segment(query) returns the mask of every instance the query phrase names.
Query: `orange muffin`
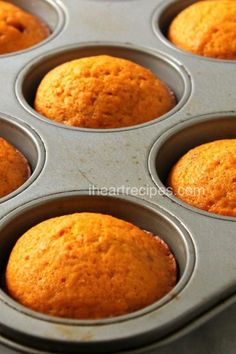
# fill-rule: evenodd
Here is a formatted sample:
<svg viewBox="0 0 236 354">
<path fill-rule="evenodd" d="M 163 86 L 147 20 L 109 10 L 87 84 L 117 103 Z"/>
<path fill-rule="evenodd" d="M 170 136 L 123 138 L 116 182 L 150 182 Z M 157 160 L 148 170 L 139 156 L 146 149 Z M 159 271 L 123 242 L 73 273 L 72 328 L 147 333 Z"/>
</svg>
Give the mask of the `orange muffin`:
<svg viewBox="0 0 236 354">
<path fill-rule="evenodd" d="M 168 183 L 177 197 L 189 204 L 193 206 L 207 211 L 213 213 L 231 216 L 236 216 L 236 139 L 220 140 L 201 145 L 191 150 L 180 159 L 172 169 L 169 176 Z"/>
<path fill-rule="evenodd" d="M 4 139 L 0 137 L 0 194 L 0 198 L 5 196 L 12 192 L 22 185 L 26 181 L 30 175 L 30 169 L 28 163 L 26 159 L 23 155 Z"/>
<path fill-rule="evenodd" d="M 78 319 L 97 319 L 126 314 L 142 308 L 158 300 L 170 291 L 176 283 L 176 265 L 175 260 L 168 247 L 163 241 L 129 223 L 111 216 L 92 213 L 75 213 L 46 220 L 30 229 L 18 240 L 11 253 L 6 270 L 6 287 L 9 294 L 20 303 L 36 311 L 55 316 Z"/>
<path fill-rule="evenodd" d="M 67 62 L 55 68 L 44 77 L 37 90 L 35 101 L 35 107 L 36 111 L 50 119 L 70 126 L 92 128 L 116 128 L 129 126 L 147 122 L 164 114 L 174 107 L 175 103 L 174 96 L 168 87 L 151 73 L 151 71 L 137 64 L 127 60 L 104 55 L 88 57 Z"/>
<path fill-rule="evenodd" d="M 49 29 L 43 22 L 33 15 L 22 10 L 14 5 L 4 1 L 0 1 L 0 54 L 4 54 L 21 50 L 28 48 L 40 42 L 49 36 Z"/>
<path fill-rule="evenodd" d="M 191 53 L 207 57 L 235 60 L 236 56 L 236 1 L 228 0 L 211 0 L 207 1 L 199 1 L 188 7 L 178 14 L 169 27 L 168 36 L 171 42 L 178 47 Z"/>
</svg>

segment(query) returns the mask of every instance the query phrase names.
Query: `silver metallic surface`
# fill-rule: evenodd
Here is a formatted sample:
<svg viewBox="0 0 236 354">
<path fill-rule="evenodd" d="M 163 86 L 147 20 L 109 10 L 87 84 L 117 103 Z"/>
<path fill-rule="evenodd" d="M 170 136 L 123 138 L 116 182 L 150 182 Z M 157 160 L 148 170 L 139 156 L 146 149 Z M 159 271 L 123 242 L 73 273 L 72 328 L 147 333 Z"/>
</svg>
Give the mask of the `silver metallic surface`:
<svg viewBox="0 0 236 354">
<path fill-rule="evenodd" d="M 178 8 L 194 1 L 126 0 L 74 0 L 58 1 L 35 0 L 30 2 L 20 1 L 11 1 L 39 15 L 50 25 L 53 33 L 48 40 L 29 50 L 0 57 L 0 112 L 0 135 L 9 139 L 27 156 L 34 172 L 31 178 L 16 193 L 0 200 L 0 264 L 2 270 L 8 255 L 17 237 L 28 228 L 45 218 L 77 210 L 85 210 L 105 212 L 121 217 L 161 236 L 168 243 L 175 254 L 180 268 L 180 280 L 173 292 L 152 306 L 133 314 L 110 320 L 96 321 L 76 321 L 54 318 L 39 314 L 24 308 L 8 297 L 3 288 L 0 292 L 0 342 L 21 351 L 32 353 L 62 352 L 105 353 L 162 353 L 162 346 L 169 340 L 173 339 L 233 302 L 236 286 L 235 258 L 236 248 L 235 236 L 236 228 L 235 218 L 220 217 L 202 212 L 162 193 L 150 193 L 164 187 L 164 180 L 172 163 L 190 147 L 215 139 L 236 136 L 235 84 L 236 80 L 235 62 L 207 59 L 191 55 L 175 48 L 166 41 L 161 31 Z M 178 105 L 163 117 L 138 126 L 114 130 L 77 129 L 56 124 L 37 114 L 31 107 L 38 82 L 46 72 L 60 63 L 74 58 L 97 54 L 110 54 L 130 59 L 149 68 L 170 85 L 178 100 Z M 111 190 L 126 188 L 128 196 L 121 195 L 105 197 L 96 192 L 90 197 L 88 193 L 104 187 Z M 136 198 L 132 186 L 146 192 Z"/>
</svg>

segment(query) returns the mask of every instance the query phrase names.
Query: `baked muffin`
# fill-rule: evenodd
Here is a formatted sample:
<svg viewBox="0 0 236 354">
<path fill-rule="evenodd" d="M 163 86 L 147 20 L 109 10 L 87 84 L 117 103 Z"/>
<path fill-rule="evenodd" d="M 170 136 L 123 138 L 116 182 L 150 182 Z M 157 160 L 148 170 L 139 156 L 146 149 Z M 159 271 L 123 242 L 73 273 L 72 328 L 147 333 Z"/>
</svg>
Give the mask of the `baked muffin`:
<svg viewBox="0 0 236 354">
<path fill-rule="evenodd" d="M 129 126 L 147 122 L 164 114 L 174 107 L 175 103 L 175 99 L 173 94 L 168 87 L 151 73 L 151 71 L 133 62 L 124 59 L 103 55 L 88 57 L 67 62 L 55 68 L 44 77 L 38 88 L 35 100 L 35 107 L 36 111 L 50 119 L 70 126 L 92 128 L 116 128 Z"/>
<path fill-rule="evenodd" d="M 211 58 L 236 60 L 236 1 L 230 0 L 210 0 L 208 1 L 199 1 L 188 7 L 178 14 L 169 27 L 168 37 L 173 44 L 182 49 L 191 53 Z"/>
<path fill-rule="evenodd" d="M 4 1 L 0 1 L 0 54 L 4 54 L 14 52 L 28 48 L 42 41 L 49 36 L 49 30 L 47 26 L 40 20 L 32 14 L 28 13 L 14 5 L 10 3 Z"/>
<path fill-rule="evenodd" d="M 6 271 L 6 287 L 9 294 L 20 303 L 34 310 L 50 315 L 78 319 L 97 319 L 126 314 L 144 307 L 161 298 L 171 290 L 176 282 L 176 265 L 175 260 L 168 247 L 163 241 L 129 223 L 111 216 L 92 213 L 74 213 L 76 214 L 61 216 L 47 220 L 30 229 L 17 242 L 10 256 Z"/>
<path fill-rule="evenodd" d="M 0 140 L 0 182 L 1 180 L 0 187 L 0 198 L 5 196 L 12 192 L 22 185 L 26 181 L 30 175 L 30 169 L 27 161 L 25 157 L 14 147 L 1 137 Z"/>
<path fill-rule="evenodd" d="M 168 183 L 177 197 L 189 204 L 193 206 L 207 211 L 213 213 L 231 216 L 236 216 L 236 139 L 228 139 L 215 141 L 201 145 L 191 150 L 182 157 L 175 165 L 172 169 L 169 176 Z"/>
</svg>

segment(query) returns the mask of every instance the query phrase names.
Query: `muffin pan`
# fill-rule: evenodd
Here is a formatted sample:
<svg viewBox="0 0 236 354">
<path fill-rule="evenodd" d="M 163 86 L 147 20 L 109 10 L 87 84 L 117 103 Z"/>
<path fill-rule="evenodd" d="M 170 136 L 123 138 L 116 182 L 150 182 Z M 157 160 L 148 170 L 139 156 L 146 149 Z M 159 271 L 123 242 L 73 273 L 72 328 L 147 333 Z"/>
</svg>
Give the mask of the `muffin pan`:
<svg viewBox="0 0 236 354">
<path fill-rule="evenodd" d="M 0 135 L 7 139 L 23 152 L 30 162 L 33 172 L 28 181 L 14 193 L 0 200 L 0 236 L 1 242 L 0 259 L 2 282 L 0 293 L 0 342 L 13 348 L 14 352 L 39 353 L 157 353 L 159 346 L 176 337 L 230 302 L 236 290 L 235 259 L 236 246 L 234 241 L 236 229 L 235 218 L 225 217 L 207 213 L 191 207 L 171 196 L 165 188 L 165 179 L 172 164 L 190 148 L 205 142 L 217 139 L 236 137 L 236 113 L 234 88 L 236 79 L 235 62 L 202 58 L 178 50 L 164 39 L 165 26 L 180 9 L 180 1 L 138 0 L 72 0 L 62 1 L 36 0 L 31 2 L 17 1 L 12 2 L 40 16 L 52 29 L 52 36 L 39 45 L 25 51 L 1 56 L 0 111 Z M 122 218 L 158 235 L 168 244 L 175 255 L 179 266 L 179 280 L 175 288 L 161 300 L 144 309 L 125 316 L 96 321 L 84 321 L 63 319 L 39 314 L 18 304 L 7 295 L 4 289 L 4 268 L 8 256 L 17 238 L 27 229 L 48 217 L 70 213 L 75 211 L 90 211 L 107 213 Z M 176 95 L 178 103 L 175 108 L 162 117 L 144 124 L 128 128 L 101 130 L 68 127 L 52 122 L 35 112 L 32 105 L 38 83 L 46 72 L 60 63 L 76 58 L 98 54 L 107 54 L 130 59 L 150 69 L 169 85 Z M 192 1 L 181 1 L 181 7 L 188 5 Z"/>
</svg>

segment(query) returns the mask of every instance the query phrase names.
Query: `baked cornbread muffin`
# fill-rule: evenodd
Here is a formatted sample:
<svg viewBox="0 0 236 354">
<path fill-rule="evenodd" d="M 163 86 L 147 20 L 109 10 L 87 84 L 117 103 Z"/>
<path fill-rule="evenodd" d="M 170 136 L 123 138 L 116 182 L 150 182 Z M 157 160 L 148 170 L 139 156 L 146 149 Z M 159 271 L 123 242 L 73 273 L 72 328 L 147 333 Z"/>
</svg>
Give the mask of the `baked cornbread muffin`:
<svg viewBox="0 0 236 354">
<path fill-rule="evenodd" d="M 21 50 L 28 48 L 40 42 L 49 36 L 49 30 L 47 26 L 40 20 L 32 14 L 28 13 L 14 5 L 10 3 L 4 1 L 0 1 L 0 54 L 4 54 Z"/>
<path fill-rule="evenodd" d="M 168 181 L 169 186 L 172 187 L 173 191 L 176 196 L 192 206 L 205 210 L 209 212 L 229 216 L 236 216 L 236 139 L 228 139 L 215 141 L 201 145 L 191 150 L 182 157 L 171 170 Z"/>
<path fill-rule="evenodd" d="M 168 36 L 171 42 L 178 47 L 191 53 L 207 57 L 234 60 L 236 59 L 236 1 L 230 0 L 211 0 L 207 1 L 199 1 L 188 7 L 178 14 L 169 27 Z"/>
<path fill-rule="evenodd" d="M 0 140 L 0 194 L 0 198 L 5 196 L 12 192 L 22 185 L 26 181 L 30 175 L 30 169 L 27 161 L 25 157 L 14 147 L 1 137 Z"/>
<path fill-rule="evenodd" d="M 50 119 L 70 126 L 92 128 L 116 128 L 134 125 L 146 122 L 162 115 L 174 107 L 175 103 L 175 99 L 173 94 L 168 87 L 151 73 L 151 71 L 133 62 L 124 59 L 104 55 L 88 57 L 67 62 L 55 68 L 44 77 L 37 90 L 35 101 L 35 110 Z"/>
<path fill-rule="evenodd" d="M 176 282 L 176 264 L 173 256 L 165 243 L 158 238 L 154 237 L 128 222 L 106 215 L 91 213 L 76 213 L 47 220 L 30 229 L 17 242 L 10 256 L 6 271 L 6 285 L 8 293 L 16 300 L 22 304 L 34 310 L 54 316 L 78 319 L 95 319 L 121 315 L 140 309 L 152 303 L 162 297 L 172 289 Z"/>
</svg>

